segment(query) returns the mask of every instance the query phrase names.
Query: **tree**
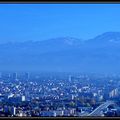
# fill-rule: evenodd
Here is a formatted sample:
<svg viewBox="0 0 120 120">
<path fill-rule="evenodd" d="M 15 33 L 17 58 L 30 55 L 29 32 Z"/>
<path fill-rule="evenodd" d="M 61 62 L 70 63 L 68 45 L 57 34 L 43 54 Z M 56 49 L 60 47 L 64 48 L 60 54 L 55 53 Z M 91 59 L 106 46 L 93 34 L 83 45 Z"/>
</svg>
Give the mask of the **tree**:
<svg viewBox="0 0 120 120">
<path fill-rule="evenodd" d="M 91 105 L 95 105 L 96 103 L 95 99 L 92 98 L 90 102 Z"/>
<path fill-rule="evenodd" d="M 87 108 L 88 107 L 91 107 L 90 103 L 86 103 Z"/>
<path fill-rule="evenodd" d="M 76 106 L 75 105 L 75 101 L 74 103 L 73 101 L 68 104 L 72 107 Z"/>
</svg>

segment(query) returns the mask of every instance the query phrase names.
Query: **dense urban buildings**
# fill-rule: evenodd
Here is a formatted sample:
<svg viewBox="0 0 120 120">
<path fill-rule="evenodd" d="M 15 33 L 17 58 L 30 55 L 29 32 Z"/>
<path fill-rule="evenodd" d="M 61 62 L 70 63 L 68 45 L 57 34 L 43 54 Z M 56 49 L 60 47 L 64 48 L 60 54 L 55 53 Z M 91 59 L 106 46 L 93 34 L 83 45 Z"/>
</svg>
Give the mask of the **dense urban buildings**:
<svg viewBox="0 0 120 120">
<path fill-rule="evenodd" d="M 0 117 L 55 117 L 79 117 L 104 116 L 120 116 L 120 75 L 118 74 L 109 75 L 97 74 L 92 74 L 70 73 L 27 73 L 29 72 L 21 73 L 13 72 L 15 73 L 0 72 Z"/>
</svg>

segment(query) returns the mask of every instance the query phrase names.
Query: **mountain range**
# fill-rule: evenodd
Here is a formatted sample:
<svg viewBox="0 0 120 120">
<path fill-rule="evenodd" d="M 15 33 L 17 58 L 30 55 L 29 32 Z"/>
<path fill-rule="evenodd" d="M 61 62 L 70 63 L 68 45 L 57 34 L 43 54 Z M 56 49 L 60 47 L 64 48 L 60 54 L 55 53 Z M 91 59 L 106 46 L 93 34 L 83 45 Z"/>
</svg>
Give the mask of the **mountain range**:
<svg viewBox="0 0 120 120">
<path fill-rule="evenodd" d="M 106 73 L 115 73 L 115 72 L 119 73 L 120 69 L 120 32 L 106 32 L 100 35 L 99 35 L 94 38 L 86 40 L 70 37 L 62 37 L 56 38 L 40 41 L 32 41 L 20 42 L 0 44 L 0 70 L 2 71 L 6 70 L 7 71 L 45 71 L 66 72 L 85 72 Z"/>
</svg>

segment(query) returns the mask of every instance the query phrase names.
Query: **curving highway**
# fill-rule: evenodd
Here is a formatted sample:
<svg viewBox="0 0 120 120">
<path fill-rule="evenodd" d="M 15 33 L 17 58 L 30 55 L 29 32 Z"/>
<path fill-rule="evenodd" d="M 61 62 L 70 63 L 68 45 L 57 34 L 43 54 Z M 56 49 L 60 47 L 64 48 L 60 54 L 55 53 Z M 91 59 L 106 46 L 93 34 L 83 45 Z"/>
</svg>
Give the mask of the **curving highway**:
<svg viewBox="0 0 120 120">
<path fill-rule="evenodd" d="M 102 116 L 103 115 L 103 111 L 102 113 L 103 109 L 104 109 L 108 107 L 109 105 L 114 104 L 116 104 L 112 101 L 106 101 L 106 102 L 102 104 L 89 114 L 86 116 Z"/>
</svg>

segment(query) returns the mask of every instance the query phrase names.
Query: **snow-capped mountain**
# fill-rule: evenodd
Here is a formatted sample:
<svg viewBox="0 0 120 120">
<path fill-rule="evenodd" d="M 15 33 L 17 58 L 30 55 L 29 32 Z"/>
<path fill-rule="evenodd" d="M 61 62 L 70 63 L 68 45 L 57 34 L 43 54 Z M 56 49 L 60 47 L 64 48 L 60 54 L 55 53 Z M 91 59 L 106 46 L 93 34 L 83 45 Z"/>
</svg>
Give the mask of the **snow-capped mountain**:
<svg viewBox="0 0 120 120">
<path fill-rule="evenodd" d="M 30 70 L 41 71 L 55 71 L 84 72 L 119 72 L 120 70 L 120 53 L 119 55 L 120 47 L 120 32 L 107 32 L 100 35 L 99 35 L 92 39 L 86 40 L 70 37 L 61 37 L 47 40 L 39 41 L 29 41 L 18 43 L 12 43 L 0 44 L 0 70 L 25 70 L 32 71 Z"/>
</svg>

